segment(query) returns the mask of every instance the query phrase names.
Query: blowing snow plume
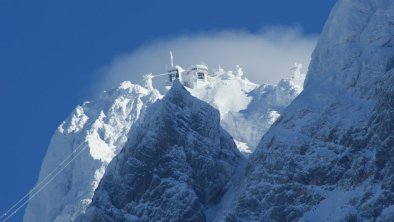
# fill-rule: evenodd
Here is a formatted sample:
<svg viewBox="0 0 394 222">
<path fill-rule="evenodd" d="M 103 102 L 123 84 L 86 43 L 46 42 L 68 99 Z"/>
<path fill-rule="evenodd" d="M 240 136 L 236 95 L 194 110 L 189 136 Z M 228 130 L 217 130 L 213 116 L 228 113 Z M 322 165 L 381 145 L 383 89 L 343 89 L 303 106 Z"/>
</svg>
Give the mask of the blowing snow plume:
<svg viewBox="0 0 394 222">
<path fill-rule="evenodd" d="M 214 32 L 202 33 L 194 35 L 184 35 L 176 37 L 164 39 L 160 39 L 143 45 L 132 52 L 117 56 L 111 64 L 99 70 L 99 80 L 93 88 L 100 91 L 110 88 L 125 80 L 129 80 L 135 83 L 141 82 L 141 75 L 148 73 L 162 73 L 170 66 L 169 51 L 172 50 L 174 54 L 176 64 L 187 66 L 193 64 L 203 62 L 211 68 L 215 68 L 220 65 L 226 69 L 233 69 L 236 65 L 240 65 L 244 70 L 250 80 L 257 83 L 266 83 L 275 84 L 281 79 L 288 76 L 288 69 L 294 62 L 298 62 L 308 67 L 310 60 L 310 56 L 316 42 L 316 36 L 309 36 L 304 34 L 300 28 L 282 27 L 269 27 L 255 33 L 247 31 L 227 30 Z"/>
</svg>

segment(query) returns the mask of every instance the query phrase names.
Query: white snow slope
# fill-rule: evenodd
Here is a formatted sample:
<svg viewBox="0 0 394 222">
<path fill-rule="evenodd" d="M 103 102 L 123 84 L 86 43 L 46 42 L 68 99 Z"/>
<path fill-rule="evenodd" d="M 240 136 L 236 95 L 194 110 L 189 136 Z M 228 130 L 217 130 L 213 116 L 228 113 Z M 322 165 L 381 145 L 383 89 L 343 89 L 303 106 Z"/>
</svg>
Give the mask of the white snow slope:
<svg viewBox="0 0 394 222">
<path fill-rule="evenodd" d="M 106 92 L 96 102 L 87 102 L 75 109 L 68 119 L 59 126 L 52 138 L 42 165 L 38 183 L 44 178 L 62 161 L 72 152 L 85 146 L 88 147 L 69 166 L 38 195 L 30 202 L 26 210 L 24 218 L 24 222 L 67 221 L 73 221 L 76 216 L 85 210 L 91 201 L 92 196 L 102 177 L 108 164 L 126 143 L 128 133 L 136 121 L 144 112 L 147 107 L 161 97 L 158 91 L 152 89 L 151 83 L 147 82 L 145 87 L 134 85 L 129 82 L 123 82 L 119 87 Z M 221 124 L 234 138 L 240 151 L 246 155 L 250 154 L 264 133 L 286 107 L 301 92 L 304 76 L 300 71 L 301 66 L 297 66 L 294 70 L 294 76 L 289 79 L 281 80 L 277 86 L 264 84 L 260 86 L 249 81 L 244 77 L 241 68 L 234 72 L 221 70 L 217 72 L 217 78 L 204 87 L 196 90 L 187 89 L 194 95 L 219 109 L 221 116 Z"/>
<path fill-rule="evenodd" d="M 215 74 L 216 76 L 203 87 L 192 89 L 187 89 L 196 97 L 207 102 L 218 109 L 221 115 L 221 126 L 232 135 L 237 145 L 238 149 L 246 156 L 252 153 L 263 135 L 279 116 L 283 111 L 303 89 L 303 83 L 305 78 L 305 74 L 301 73 L 302 64 L 297 64 L 291 69 L 293 73 L 290 78 L 281 80 L 277 85 L 267 85 L 269 84 L 258 85 L 249 81 L 244 75 L 242 69 L 238 66 L 236 72 L 219 69 Z"/>
<path fill-rule="evenodd" d="M 394 0 L 338 0 L 329 18 L 313 55 L 303 92 L 294 100 L 264 136 L 256 150 L 249 159 L 241 195 L 227 215 L 227 221 L 388 221 L 394 221 L 394 49 Z"/>
<path fill-rule="evenodd" d="M 52 138 L 42 165 L 38 182 L 44 178 L 60 163 L 75 150 L 79 150 L 82 145 L 88 147 L 55 179 L 38 195 L 30 201 L 25 212 L 24 221 L 29 222 L 39 222 L 54 221 L 61 222 L 74 220 L 76 216 L 83 212 L 90 203 L 95 190 L 103 175 L 108 164 L 126 143 L 129 130 L 147 107 L 162 96 L 157 92 L 128 82 L 122 82 L 119 87 L 104 93 L 97 102 L 86 102 L 75 109 L 68 119 L 59 126 Z"/>
</svg>

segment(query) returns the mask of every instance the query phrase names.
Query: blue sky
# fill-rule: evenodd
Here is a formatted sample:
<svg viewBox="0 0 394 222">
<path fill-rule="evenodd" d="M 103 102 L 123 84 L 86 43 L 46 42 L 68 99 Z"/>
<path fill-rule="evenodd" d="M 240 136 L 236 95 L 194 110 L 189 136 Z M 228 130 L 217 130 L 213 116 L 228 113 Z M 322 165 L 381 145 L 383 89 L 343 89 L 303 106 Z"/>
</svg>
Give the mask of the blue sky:
<svg viewBox="0 0 394 222">
<path fill-rule="evenodd" d="M 180 36 L 191 36 L 203 33 L 219 33 L 223 30 L 240 30 L 247 33 L 259 33 L 262 28 L 270 26 L 298 27 L 304 31 L 299 35 L 314 36 L 319 34 L 335 0 L 318 1 L 314 0 L 236 1 L 183 1 L 179 0 L 171 1 L 150 0 L 140 1 L 104 1 L 100 0 L 90 1 L 42 1 L 0 0 L 0 136 L 0 209 L 1 213 L 26 193 L 36 182 L 41 163 L 54 130 L 68 115 L 75 106 L 95 97 L 91 89 L 97 79 L 102 78 L 97 72 L 103 67 L 111 65 L 113 60 L 120 55 L 143 49 L 143 46 L 162 39 L 176 39 Z M 20 221 L 23 213 L 19 213 L 12 221 Z"/>
</svg>

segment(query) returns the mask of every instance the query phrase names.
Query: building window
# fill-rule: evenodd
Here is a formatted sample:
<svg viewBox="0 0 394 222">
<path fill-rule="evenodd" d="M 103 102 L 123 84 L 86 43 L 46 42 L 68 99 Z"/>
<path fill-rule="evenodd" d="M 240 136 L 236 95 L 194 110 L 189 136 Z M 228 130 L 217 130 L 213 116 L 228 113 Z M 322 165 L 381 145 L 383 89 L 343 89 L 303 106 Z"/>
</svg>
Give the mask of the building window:
<svg viewBox="0 0 394 222">
<path fill-rule="evenodd" d="M 204 73 L 200 72 L 197 73 L 198 79 L 205 79 L 205 77 Z"/>
</svg>

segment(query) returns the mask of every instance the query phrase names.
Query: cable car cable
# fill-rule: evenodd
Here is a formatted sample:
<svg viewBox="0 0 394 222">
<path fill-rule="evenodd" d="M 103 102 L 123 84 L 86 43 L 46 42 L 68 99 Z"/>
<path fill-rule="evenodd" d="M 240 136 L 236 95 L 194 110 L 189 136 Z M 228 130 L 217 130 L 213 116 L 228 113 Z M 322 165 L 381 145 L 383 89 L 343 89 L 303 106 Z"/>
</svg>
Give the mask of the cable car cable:
<svg viewBox="0 0 394 222">
<path fill-rule="evenodd" d="M 63 160 L 60 164 L 56 166 L 54 170 L 50 171 L 52 172 L 46 176 L 40 183 L 35 186 L 24 196 L 1 216 L 0 219 L 5 218 L 2 222 L 6 221 L 10 218 L 21 208 L 25 205 L 35 196 L 42 190 L 61 172 L 88 146 L 83 147 L 77 154 L 74 153 L 80 148 L 81 148 L 84 143 L 83 141 L 76 149 Z M 40 189 L 39 187 L 47 180 L 48 180 Z M 68 159 L 74 154 L 75 154 L 75 156 L 69 160 Z M 6 216 L 11 212 L 13 213 L 8 216 L 7 218 Z M 61 166 L 65 163 L 67 164 L 61 168 Z M 20 202 L 21 203 L 23 204 L 19 206 Z M 25 199 L 28 197 L 27 201 Z"/>
</svg>

